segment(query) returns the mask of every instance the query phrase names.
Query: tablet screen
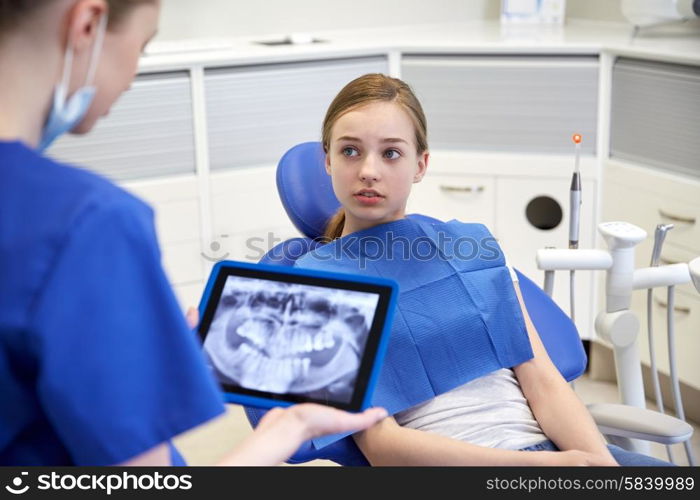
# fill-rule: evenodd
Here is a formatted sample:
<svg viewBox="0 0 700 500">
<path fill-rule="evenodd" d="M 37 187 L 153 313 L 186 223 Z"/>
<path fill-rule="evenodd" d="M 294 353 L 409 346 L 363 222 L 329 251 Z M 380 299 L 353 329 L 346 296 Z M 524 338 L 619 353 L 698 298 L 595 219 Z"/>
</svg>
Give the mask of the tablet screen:
<svg viewBox="0 0 700 500">
<path fill-rule="evenodd" d="M 252 395 L 274 400 L 287 400 L 291 402 L 313 401 L 349 409 L 359 409 L 372 367 L 387 309 L 387 289 L 379 286 L 294 274 L 281 274 L 224 267 L 217 279 L 205 314 L 206 328 L 200 328 L 206 360 L 215 376 L 226 392 Z"/>
</svg>

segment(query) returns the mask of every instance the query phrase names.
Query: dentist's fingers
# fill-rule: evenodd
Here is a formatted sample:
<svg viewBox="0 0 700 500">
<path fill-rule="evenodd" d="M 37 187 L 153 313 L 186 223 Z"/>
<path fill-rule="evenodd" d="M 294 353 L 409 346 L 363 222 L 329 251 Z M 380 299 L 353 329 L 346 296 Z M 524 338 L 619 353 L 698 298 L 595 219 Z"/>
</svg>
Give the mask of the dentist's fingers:
<svg viewBox="0 0 700 500">
<path fill-rule="evenodd" d="M 351 413 L 324 406 L 308 403 L 304 404 L 300 404 L 290 408 L 305 425 L 308 438 L 312 438 L 328 434 L 360 431 L 369 428 L 387 416 L 386 410 L 382 408 L 370 408 L 361 413 Z"/>
<path fill-rule="evenodd" d="M 199 321 L 199 314 L 197 309 L 193 307 L 189 307 L 186 313 L 186 319 L 189 326 L 189 327 L 193 329 L 198 325 Z"/>
</svg>

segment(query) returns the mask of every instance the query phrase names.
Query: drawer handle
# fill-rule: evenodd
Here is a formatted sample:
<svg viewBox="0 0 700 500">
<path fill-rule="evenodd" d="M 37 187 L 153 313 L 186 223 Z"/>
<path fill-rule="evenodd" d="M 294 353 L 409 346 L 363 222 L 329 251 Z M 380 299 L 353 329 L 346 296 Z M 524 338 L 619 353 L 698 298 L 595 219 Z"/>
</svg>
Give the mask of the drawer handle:
<svg viewBox="0 0 700 500">
<path fill-rule="evenodd" d="M 678 222 L 690 224 L 692 225 L 696 223 L 696 217 L 681 216 L 670 213 L 661 209 L 658 210 L 660 216 L 664 218 Z"/>
<path fill-rule="evenodd" d="M 480 193 L 485 190 L 485 186 L 455 186 L 441 185 L 440 188 L 443 192 L 452 193 L 474 193 L 472 192 Z"/>
<path fill-rule="evenodd" d="M 690 314 L 691 310 L 689 307 L 681 306 L 674 306 L 674 311 L 679 313 L 686 314 Z M 659 299 L 655 297 L 655 303 L 662 308 L 668 308 L 668 304 Z"/>
</svg>

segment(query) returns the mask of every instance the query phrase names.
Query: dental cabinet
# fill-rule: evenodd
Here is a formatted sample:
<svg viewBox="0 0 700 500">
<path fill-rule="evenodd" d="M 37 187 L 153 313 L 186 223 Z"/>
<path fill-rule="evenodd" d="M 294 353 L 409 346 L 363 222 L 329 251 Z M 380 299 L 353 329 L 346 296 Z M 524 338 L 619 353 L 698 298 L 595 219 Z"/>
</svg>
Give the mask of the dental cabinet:
<svg viewBox="0 0 700 500">
<path fill-rule="evenodd" d="M 411 210 L 446 219 L 455 218 L 486 223 L 498 240 L 511 264 L 525 274 L 539 281 L 540 275 L 531 252 L 547 246 L 562 246 L 568 239 L 568 191 L 573 162 L 571 134 L 576 131 L 584 136 L 582 151 L 587 169 L 584 184 L 583 225 L 581 229 L 581 245 L 588 248 L 594 244 L 596 180 L 591 160 L 595 157 L 598 104 L 598 59 L 597 55 L 480 54 L 406 54 L 401 55 L 401 76 L 412 85 L 423 105 L 429 122 L 429 140 L 434 153 L 428 176 L 414 188 Z M 579 310 L 589 311 L 592 304 L 592 276 L 584 273 L 576 284 Z M 563 273 L 558 273 L 554 298 L 568 311 L 568 283 Z M 587 339 L 592 328 L 589 313 L 577 317 L 577 328 Z"/>
<path fill-rule="evenodd" d="M 505 250 L 511 264 L 538 282 L 543 280 L 535 265 L 535 251 L 546 246 L 566 247 L 568 223 L 568 191 L 574 159 L 571 133 L 583 134 L 581 165 L 583 184 L 581 247 L 601 246 L 594 227 L 602 220 L 623 219 L 643 227 L 651 235 L 637 253 L 638 265 L 648 265 L 653 226 L 663 220 L 658 211 L 690 220 L 700 216 L 700 109 L 697 81 L 700 70 L 700 36 L 630 40 L 628 26 L 575 21 L 544 35 L 510 38 L 493 22 L 319 33 L 320 44 L 264 46 L 249 38 L 233 39 L 229 45 L 179 53 L 156 50 L 142 58 L 138 79 L 88 138 L 62 137 L 48 152 L 57 158 L 88 166 L 153 204 L 165 268 L 183 306 L 196 305 L 211 265 L 221 258 L 255 261 L 275 242 L 297 235 L 276 196 L 275 165 L 286 149 L 299 142 L 320 140 L 322 116 L 334 95 L 350 80 L 367 72 L 390 73 L 412 84 L 427 113 L 431 156 L 428 175 L 416 186 L 407 209 L 441 218 L 480 222 L 489 226 Z M 679 352 L 690 352 L 680 366 L 681 379 L 700 388 L 700 372 L 690 361 L 698 353 L 700 298 L 680 290 L 675 307 L 692 311 L 678 317 Z M 594 338 L 593 317 L 600 306 L 599 275 L 577 274 L 577 325 L 583 338 Z M 697 224 L 679 222 L 671 233 L 664 254 L 667 259 L 683 259 L 700 253 L 700 231 Z M 554 295 L 564 311 L 569 311 L 567 276 L 559 272 Z M 645 313 L 641 294 L 635 307 L 644 327 Z M 656 106 L 655 120 L 643 118 L 651 103 Z M 665 338 L 660 324 L 657 328 L 659 343 Z M 677 114 L 668 117 L 658 111 L 671 109 Z M 663 308 L 663 297 L 659 296 L 656 307 Z"/>
<path fill-rule="evenodd" d="M 660 264 L 687 262 L 700 254 L 700 121 L 700 66 L 682 61 L 649 60 L 622 56 L 611 62 L 610 136 L 603 161 L 602 220 L 624 220 L 643 228 L 649 236 L 635 249 L 636 268 L 648 266 L 652 252 L 654 230 L 657 224 L 674 224 L 674 228 L 669 231 L 661 253 Z M 700 386 L 700 371 L 697 360 L 700 353 L 700 297 L 691 284 L 676 287 L 674 312 L 677 367 L 687 415 L 696 421 L 700 412 L 698 393 Z M 652 297 L 654 342 L 657 367 L 662 375 L 669 375 L 668 349 L 666 324 L 668 305 L 666 289 L 656 289 Z M 642 364 L 650 366 L 647 328 L 647 308 L 646 289 L 633 293 L 632 306 L 640 321 L 639 345 Z M 663 399 L 668 406 L 672 404 L 670 394 L 666 393 Z M 599 293 L 603 294 L 604 286 L 601 281 Z M 649 392 L 652 386 L 648 382 L 645 386 Z"/>
<path fill-rule="evenodd" d="M 207 69 L 204 74 L 210 177 L 210 197 L 213 239 L 226 243 L 229 258 L 257 262 L 274 243 L 297 235 L 281 205 L 276 190 L 274 167 L 288 148 L 301 142 L 319 140 L 322 121 L 329 103 L 346 83 L 363 74 L 373 72 L 388 73 L 388 60 L 386 55 L 363 57 L 293 62 Z"/>
<path fill-rule="evenodd" d="M 203 205 L 197 179 L 195 131 L 195 111 L 189 71 L 181 70 L 140 74 L 130 88 L 87 137 L 63 136 L 48 150 L 49 154 L 77 165 L 85 165 L 94 171 L 115 181 L 152 205 L 155 211 L 156 225 L 164 264 L 171 282 L 177 291 L 186 295 L 189 304 L 196 305 L 205 277 L 201 255 L 202 234 L 201 211 Z"/>
<path fill-rule="evenodd" d="M 672 223 L 675 227 L 669 232 L 662 250 L 661 263 L 687 262 L 700 254 L 700 129 L 700 66 L 625 58 L 617 58 L 612 69 L 612 94 L 609 156 L 605 161 L 602 203 L 604 220 L 626 220 L 644 229 L 650 236 L 636 248 L 636 267 L 648 266 L 653 244 L 653 233 L 656 225 Z M 700 298 L 692 284 L 676 287 L 675 306 L 675 329 L 678 370 L 685 384 L 700 391 L 700 371 L 697 367 L 700 353 Z M 666 332 L 667 296 L 665 289 L 656 289 L 653 296 L 654 342 L 658 367 L 662 373 L 669 374 Z M 641 319 L 640 352 L 643 363 L 649 364 L 648 338 L 646 332 L 646 291 L 636 291 L 631 306 Z M 683 398 L 691 406 L 693 399 Z"/>
<path fill-rule="evenodd" d="M 150 203 L 155 209 L 156 223 L 165 269 L 182 305 L 197 305 L 211 265 L 221 259 L 257 261 L 273 243 L 296 235 L 276 194 L 274 166 L 287 148 L 296 143 L 318 139 L 326 107 L 345 83 L 367 72 L 388 72 L 387 55 L 382 53 L 373 56 L 330 58 L 268 64 L 219 64 L 206 67 L 176 64 L 164 71 L 141 71 L 133 85 L 89 136 L 80 138 L 68 136 L 60 139 L 49 151 L 51 155 L 78 165 L 86 165 L 95 171 L 110 178 Z"/>
<path fill-rule="evenodd" d="M 650 236 L 636 248 L 636 264 L 637 268 L 648 266 L 653 246 L 653 231 L 657 223 L 674 223 L 674 228 L 669 232 L 661 254 L 661 264 L 687 262 L 700 254 L 700 231 L 696 221 L 700 221 L 700 181 L 685 180 L 681 183 L 675 176 L 647 167 L 611 159 L 606 164 L 605 188 L 603 194 L 603 217 L 608 220 L 626 220 L 644 229 Z M 678 369 L 682 381 L 700 390 L 700 372 L 697 368 L 700 351 L 700 298 L 692 284 L 676 287 L 675 304 L 675 332 Z M 667 296 L 665 289 L 656 289 L 653 296 L 654 338 L 657 365 L 662 373 L 669 374 L 666 332 Z M 643 363 L 649 364 L 649 355 L 646 314 L 646 290 L 641 290 L 634 293 L 631 307 L 638 315 L 641 325 L 639 340 L 641 358 Z M 684 398 L 690 405 L 693 400 Z"/>
</svg>

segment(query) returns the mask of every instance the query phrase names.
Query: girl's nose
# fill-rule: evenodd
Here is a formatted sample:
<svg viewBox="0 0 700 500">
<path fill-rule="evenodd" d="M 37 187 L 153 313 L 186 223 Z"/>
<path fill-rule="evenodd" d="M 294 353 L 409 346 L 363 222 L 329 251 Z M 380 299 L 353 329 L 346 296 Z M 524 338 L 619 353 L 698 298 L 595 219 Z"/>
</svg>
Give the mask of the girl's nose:
<svg viewBox="0 0 700 500">
<path fill-rule="evenodd" d="M 372 156 L 369 156 L 363 163 L 359 172 L 359 177 L 363 182 L 370 181 L 370 180 L 375 182 L 379 180 L 380 176 L 375 160 Z"/>
<path fill-rule="evenodd" d="M 370 180 L 374 182 L 378 181 L 378 176 L 372 173 L 362 173 L 360 177 L 362 181 L 368 181 Z"/>
</svg>

